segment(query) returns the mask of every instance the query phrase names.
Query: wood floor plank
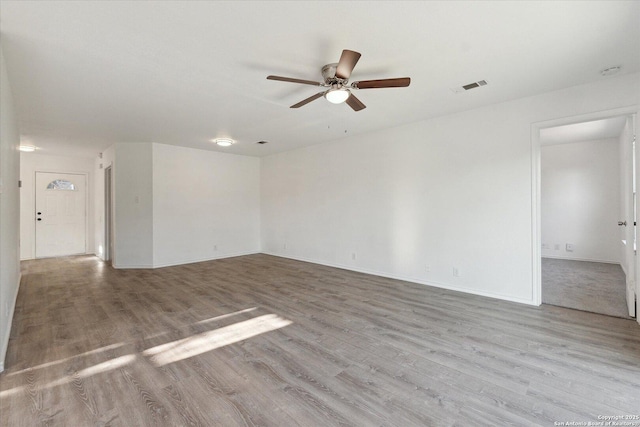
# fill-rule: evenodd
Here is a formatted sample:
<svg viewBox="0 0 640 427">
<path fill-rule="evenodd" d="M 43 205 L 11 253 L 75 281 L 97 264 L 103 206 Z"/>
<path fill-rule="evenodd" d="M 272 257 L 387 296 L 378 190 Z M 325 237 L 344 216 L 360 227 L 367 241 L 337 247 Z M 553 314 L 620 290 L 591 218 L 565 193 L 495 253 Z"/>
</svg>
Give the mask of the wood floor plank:
<svg viewBox="0 0 640 427">
<path fill-rule="evenodd" d="M 640 328 L 634 321 L 550 306 L 532 307 L 261 254 L 152 270 L 115 270 L 89 255 L 23 262 L 23 274 L 5 364 L 7 370 L 0 375 L 0 425 L 184 426 L 412 426 L 553 425 L 554 421 L 597 421 L 597 415 L 640 413 Z"/>
</svg>

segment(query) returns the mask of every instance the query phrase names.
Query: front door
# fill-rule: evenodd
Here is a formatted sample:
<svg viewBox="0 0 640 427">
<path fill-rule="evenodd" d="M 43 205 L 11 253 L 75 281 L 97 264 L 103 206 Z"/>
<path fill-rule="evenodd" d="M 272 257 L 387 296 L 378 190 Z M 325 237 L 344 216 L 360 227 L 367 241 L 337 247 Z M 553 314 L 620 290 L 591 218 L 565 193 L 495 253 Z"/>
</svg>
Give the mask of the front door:
<svg viewBox="0 0 640 427">
<path fill-rule="evenodd" d="M 78 174 L 67 174 L 43 172 L 36 172 L 35 237 L 36 258 L 82 254 L 86 252 L 86 175 Z"/>
</svg>

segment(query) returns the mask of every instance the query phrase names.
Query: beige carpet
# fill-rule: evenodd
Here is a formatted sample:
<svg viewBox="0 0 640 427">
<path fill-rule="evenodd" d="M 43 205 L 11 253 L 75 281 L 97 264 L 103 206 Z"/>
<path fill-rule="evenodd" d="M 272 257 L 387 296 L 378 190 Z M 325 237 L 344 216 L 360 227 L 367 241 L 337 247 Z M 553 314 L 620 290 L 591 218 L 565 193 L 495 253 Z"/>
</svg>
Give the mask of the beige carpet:
<svg viewBox="0 0 640 427">
<path fill-rule="evenodd" d="M 542 258 L 542 303 L 549 304 L 618 317 L 629 318 L 626 304 L 625 275 L 620 265 L 614 264 L 556 259 Z"/>
</svg>

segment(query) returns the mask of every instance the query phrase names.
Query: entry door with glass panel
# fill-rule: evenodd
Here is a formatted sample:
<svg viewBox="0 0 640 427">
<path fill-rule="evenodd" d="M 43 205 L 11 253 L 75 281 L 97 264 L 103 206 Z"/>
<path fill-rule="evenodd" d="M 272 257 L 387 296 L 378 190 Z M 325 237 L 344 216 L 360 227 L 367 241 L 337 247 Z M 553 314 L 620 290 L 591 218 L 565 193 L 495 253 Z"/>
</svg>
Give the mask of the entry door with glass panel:
<svg viewBox="0 0 640 427">
<path fill-rule="evenodd" d="M 82 254 L 86 252 L 86 175 L 36 172 L 35 235 L 36 258 Z"/>
</svg>

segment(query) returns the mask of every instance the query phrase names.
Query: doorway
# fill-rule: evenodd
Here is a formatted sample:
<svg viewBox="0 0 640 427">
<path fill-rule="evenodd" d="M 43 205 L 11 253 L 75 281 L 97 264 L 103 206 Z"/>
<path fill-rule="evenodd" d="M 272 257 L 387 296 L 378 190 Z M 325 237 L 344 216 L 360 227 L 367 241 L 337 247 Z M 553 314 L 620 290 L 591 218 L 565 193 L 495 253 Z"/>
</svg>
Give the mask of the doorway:
<svg viewBox="0 0 640 427">
<path fill-rule="evenodd" d="M 538 232 L 539 302 L 624 318 L 635 316 L 635 268 L 637 262 L 634 251 L 629 252 L 626 242 L 634 239 L 635 227 L 620 228 L 625 222 L 635 224 L 635 213 L 632 208 L 633 160 L 633 114 L 593 116 L 583 121 L 561 121 L 553 126 L 538 127 L 538 147 Z"/>
<path fill-rule="evenodd" d="M 82 254 L 86 253 L 87 219 L 87 176 L 83 174 L 36 172 L 35 188 L 35 258 L 41 258 Z"/>
</svg>

